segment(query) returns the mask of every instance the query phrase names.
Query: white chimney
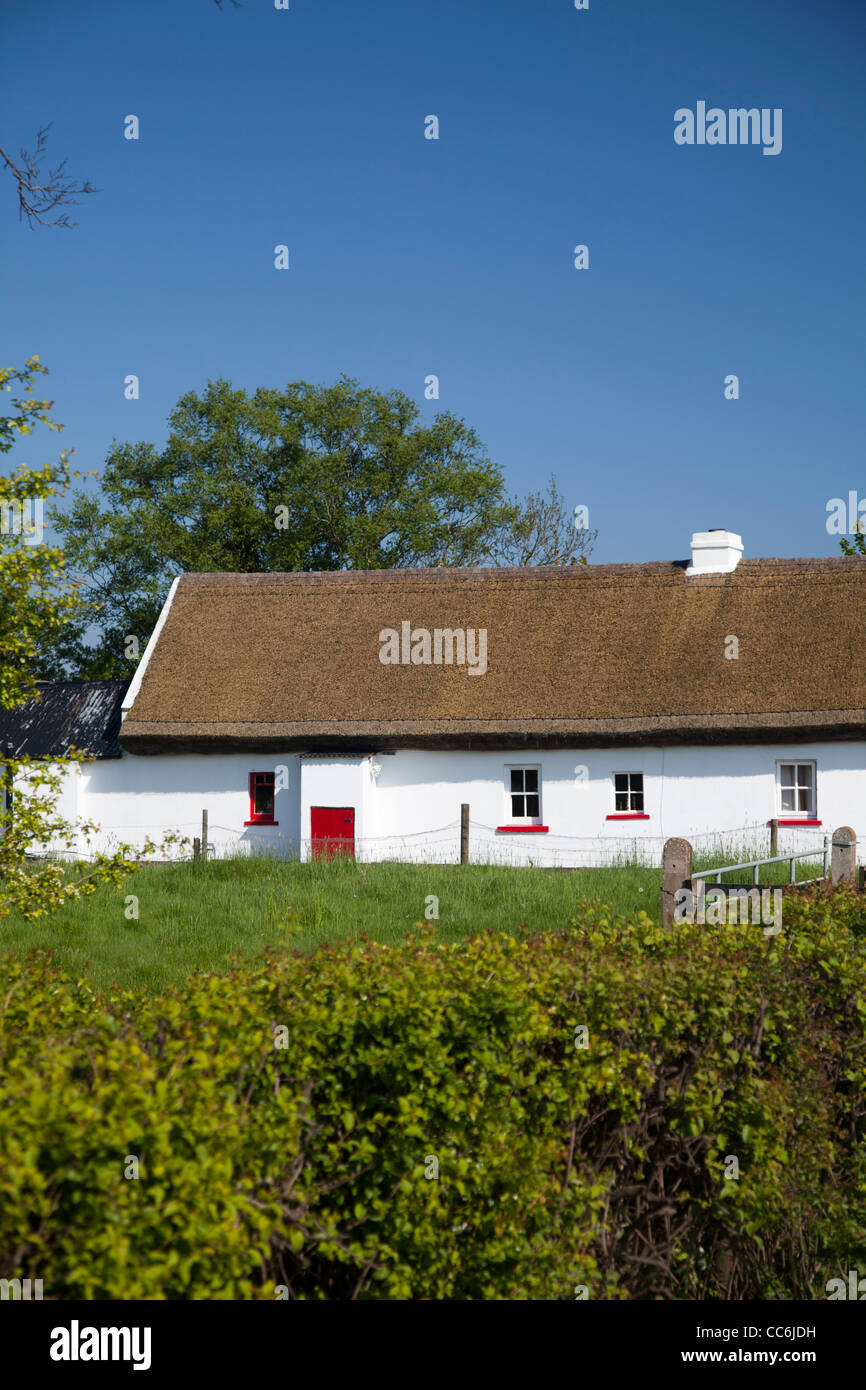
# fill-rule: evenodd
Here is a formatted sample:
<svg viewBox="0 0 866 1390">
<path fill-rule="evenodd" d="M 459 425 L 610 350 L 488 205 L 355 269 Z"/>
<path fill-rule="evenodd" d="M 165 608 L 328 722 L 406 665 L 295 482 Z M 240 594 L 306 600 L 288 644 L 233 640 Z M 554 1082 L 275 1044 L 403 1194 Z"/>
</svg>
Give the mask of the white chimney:
<svg viewBox="0 0 866 1390">
<path fill-rule="evenodd" d="M 691 564 L 686 570 L 686 576 L 729 573 L 734 570 L 742 557 L 743 547 L 741 536 L 721 528 L 716 528 L 708 531 L 694 533 L 691 542 Z"/>
</svg>

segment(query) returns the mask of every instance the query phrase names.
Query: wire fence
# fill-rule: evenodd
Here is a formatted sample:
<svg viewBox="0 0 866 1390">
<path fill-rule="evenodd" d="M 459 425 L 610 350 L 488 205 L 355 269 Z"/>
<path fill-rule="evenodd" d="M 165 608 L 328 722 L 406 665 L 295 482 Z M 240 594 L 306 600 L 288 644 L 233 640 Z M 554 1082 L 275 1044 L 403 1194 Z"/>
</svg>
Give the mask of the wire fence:
<svg viewBox="0 0 866 1390">
<path fill-rule="evenodd" d="M 285 833 L 276 826 L 248 828 L 209 824 L 205 857 L 213 861 L 249 856 L 298 862 L 351 855 L 359 863 L 390 862 L 444 864 L 460 862 L 461 822 L 457 821 L 420 831 L 323 842 Z M 663 847 L 669 835 L 600 833 L 580 835 L 548 831 L 542 836 L 532 832 L 502 834 L 496 826 L 469 818 L 469 862 L 478 865 L 580 869 L 636 865 L 661 868 Z M 192 859 L 194 836 L 185 832 L 202 830 L 201 820 L 166 826 L 164 822 L 115 827 L 73 850 L 54 850 L 32 855 L 30 859 L 58 859 L 92 863 L 99 853 L 112 854 L 124 843 L 140 849 L 146 837 L 157 843 L 159 849 L 144 862 L 165 863 Z M 767 848 L 767 823 L 754 823 L 727 829 L 688 833 L 696 855 L 700 860 Z M 823 845 L 825 832 L 805 827 L 795 832 L 803 853 L 814 842 L 816 854 Z M 160 838 L 170 833 L 180 837 L 176 844 L 159 847 Z"/>
</svg>

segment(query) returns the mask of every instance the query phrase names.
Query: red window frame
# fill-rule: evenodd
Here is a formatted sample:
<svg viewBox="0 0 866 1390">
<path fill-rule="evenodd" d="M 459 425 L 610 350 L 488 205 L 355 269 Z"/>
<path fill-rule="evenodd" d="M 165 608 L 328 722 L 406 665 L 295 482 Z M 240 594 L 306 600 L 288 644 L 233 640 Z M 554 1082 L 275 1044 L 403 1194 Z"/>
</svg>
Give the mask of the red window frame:
<svg viewBox="0 0 866 1390">
<path fill-rule="evenodd" d="M 275 775 L 274 771 L 266 772 L 253 771 L 249 773 L 248 786 L 250 802 L 250 819 L 244 822 L 244 826 L 261 825 L 279 825 L 278 821 L 274 818 L 274 814 L 257 813 L 255 807 L 255 798 L 256 786 L 271 786 L 273 795 L 273 804 L 275 809 Z"/>
</svg>

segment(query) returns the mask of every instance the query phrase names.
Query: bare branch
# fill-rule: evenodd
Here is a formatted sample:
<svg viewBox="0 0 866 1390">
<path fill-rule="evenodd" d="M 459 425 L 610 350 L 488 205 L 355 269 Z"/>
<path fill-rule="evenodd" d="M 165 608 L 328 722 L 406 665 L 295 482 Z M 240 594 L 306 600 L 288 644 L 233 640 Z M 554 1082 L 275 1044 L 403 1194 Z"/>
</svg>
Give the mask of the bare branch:
<svg viewBox="0 0 866 1390">
<path fill-rule="evenodd" d="M 555 477 L 551 476 L 547 494 L 533 492 L 523 501 L 515 497 L 508 519 L 504 521 L 488 551 L 488 562 L 496 566 L 520 567 L 585 564 L 597 538 L 597 532 L 578 528 L 557 488 Z"/>
<path fill-rule="evenodd" d="M 70 228 L 75 225 L 64 212 L 52 218 L 55 209 L 78 204 L 80 195 L 90 194 L 97 191 L 88 180 L 80 184 L 68 179 L 65 173 L 66 159 L 44 176 L 40 167 L 46 149 L 49 125 L 39 129 L 35 148 L 32 153 L 22 150 L 17 164 L 1 146 L 0 155 L 18 184 L 19 220 L 26 218 L 31 229 L 35 222 L 41 225 Z"/>
</svg>

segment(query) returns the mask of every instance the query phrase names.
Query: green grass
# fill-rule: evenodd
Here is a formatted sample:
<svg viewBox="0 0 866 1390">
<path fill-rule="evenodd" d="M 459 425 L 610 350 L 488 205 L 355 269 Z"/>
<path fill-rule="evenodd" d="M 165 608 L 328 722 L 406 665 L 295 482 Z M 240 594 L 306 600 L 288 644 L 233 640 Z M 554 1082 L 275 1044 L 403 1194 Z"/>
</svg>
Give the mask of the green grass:
<svg viewBox="0 0 866 1390">
<path fill-rule="evenodd" d="M 14 914 L 0 921 L 0 953 L 52 948 L 57 965 L 73 976 L 86 978 L 99 990 L 113 984 L 154 990 L 184 979 L 194 970 L 222 972 L 239 951 L 255 959 L 265 948 L 288 942 L 303 951 L 332 940 L 368 936 L 398 945 L 424 916 L 427 896 L 438 897 L 436 929 L 441 941 L 452 942 L 482 931 L 554 930 L 569 925 L 582 900 L 601 901 L 631 915 L 642 909 L 657 920 L 661 912 L 661 869 L 633 863 L 576 872 L 476 865 L 357 864 L 348 861 L 293 863 L 243 857 L 209 862 L 145 867 L 118 887 L 108 887 L 30 923 Z M 719 845 L 713 854 L 695 862 L 695 869 L 757 857 L 742 846 Z M 131 894 L 138 896 L 139 920 L 125 918 L 125 899 Z M 820 873 L 820 859 L 798 865 L 801 878 Z M 787 881 L 787 864 L 767 872 L 773 882 Z"/>
<path fill-rule="evenodd" d="M 487 929 L 517 931 L 524 924 L 538 930 L 566 927 L 583 897 L 614 902 L 624 910 L 660 912 L 660 871 L 632 866 L 575 872 L 479 866 L 329 863 L 281 863 L 270 859 L 235 859 L 147 867 L 129 877 L 121 887 L 106 887 L 43 918 L 28 922 L 14 915 L 0 921 L 0 951 L 52 948 L 58 966 L 102 989 L 113 983 L 156 989 L 184 978 L 193 970 L 222 971 L 239 950 L 252 957 L 287 940 L 300 949 L 309 949 L 330 940 L 358 938 L 364 933 L 389 944 L 399 944 L 424 916 L 427 896 L 438 897 L 437 933 L 447 943 Z M 123 900 L 131 893 L 139 898 L 139 920 L 126 920 Z"/>
</svg>

